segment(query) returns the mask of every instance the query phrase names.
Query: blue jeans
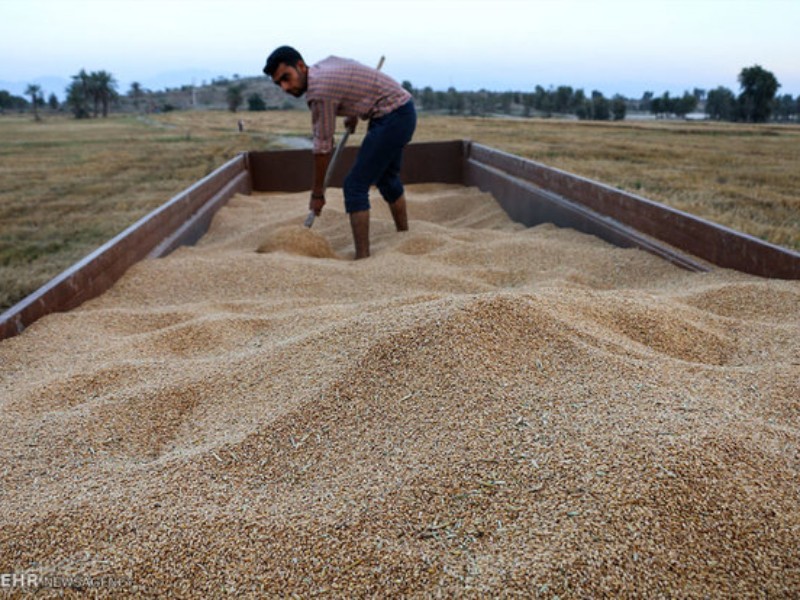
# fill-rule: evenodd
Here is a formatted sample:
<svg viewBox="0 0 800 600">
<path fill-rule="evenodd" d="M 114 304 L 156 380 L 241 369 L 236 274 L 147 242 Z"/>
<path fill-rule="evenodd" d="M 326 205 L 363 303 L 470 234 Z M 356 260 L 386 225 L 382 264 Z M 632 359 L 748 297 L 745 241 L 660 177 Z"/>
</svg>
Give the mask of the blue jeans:
<svg viewBox="0 0 800 600">
<path fill-rule="evenodd" d="M 354 165 L 345 179 L 343 186 L 346 212 L 351 213 L 370 209 L 369 190 L 372 185 L 377 185 L 382 197 L 391 204 L 404 194 L 403 185 L 399 177 L 402 161 L 402 155 L 405 145 L 409 143 L 415 130 L 417 117 L 412 99 L 407 103 L 385 116 L 370 120 L 367 132 L 359 151 Z"/>
</svg>

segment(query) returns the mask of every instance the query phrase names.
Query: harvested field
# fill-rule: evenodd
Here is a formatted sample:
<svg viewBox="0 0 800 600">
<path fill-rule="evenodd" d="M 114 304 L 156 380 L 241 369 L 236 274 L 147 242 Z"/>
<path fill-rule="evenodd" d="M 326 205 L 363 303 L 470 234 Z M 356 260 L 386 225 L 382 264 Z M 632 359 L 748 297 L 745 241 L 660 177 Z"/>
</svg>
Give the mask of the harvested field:
<svg viewBox="0 0 800 600">
<path fill-rule="evenodd" d="M 341 596 L 418 597 L 798 597 L 800 588 L 800 282 L 756 278 L 731 271 L 691 274 L 638 250 L 616 248 L 590 236 L 545 225 L 527 230 L 511 222 L 489 196 L 461 186 L 421 185 L 408 187 L 411 232 L 397 234 L 382 202 L 372 212 L 372 259 L 355 262 L 339 189 L 330 191 L 328 204 L 310 232 L 301 230 L 308 194 L 237 196 L 220 212 L 200 244 L 136 266 L 106 294 L 69 313 L 46 316 L 17 337 L 0 342 L 0 572 L 106 578 L 97 595 L 197 597 Z M 77 597 L 87 589 L 49 590 Z"/>
</svg>

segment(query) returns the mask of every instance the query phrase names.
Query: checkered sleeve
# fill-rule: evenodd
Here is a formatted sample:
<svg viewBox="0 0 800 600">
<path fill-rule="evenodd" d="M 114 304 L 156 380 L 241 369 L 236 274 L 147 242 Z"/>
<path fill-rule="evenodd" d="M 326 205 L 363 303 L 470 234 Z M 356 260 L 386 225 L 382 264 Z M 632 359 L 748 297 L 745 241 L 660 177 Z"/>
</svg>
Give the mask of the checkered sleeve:
<svg viewBox="0 0 800 600">
<path fill-rule="evenodd" d="M 331 100 L 317 100 L 309 102 L 312 116 L 313 142 L 313 154 L 330 154 L 333 150 L 333 138 L 335 130 L 335 122 L 337 110 L 336 103 Z"/>
</svg>

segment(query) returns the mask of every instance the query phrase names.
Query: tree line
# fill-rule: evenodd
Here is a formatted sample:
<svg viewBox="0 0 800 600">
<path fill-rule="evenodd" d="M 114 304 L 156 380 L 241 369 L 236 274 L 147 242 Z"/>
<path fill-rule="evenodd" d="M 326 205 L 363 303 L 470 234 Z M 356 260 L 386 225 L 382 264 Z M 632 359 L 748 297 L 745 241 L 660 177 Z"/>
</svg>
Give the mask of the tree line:
<svg viewBox="0 0 800 600">
<path fill-rule="evenodd" d="M 46 106 L 55 111 L 62 109 L 66 106 L 76 118 L 84 118 L 102 116 L 107 117 L 111 107 L 119 98 L 116 81 L 112 74 L 104 70 L 88 73 L 83 69 L 72 77 L 72 81 L 66 90 L 66 100 L 64 104 L 60 103 L 56 95 L 51 93 L 46 103 L 41 86 L 33 84 L 27 86 L 25 94 L 31 98 L 29 103 L 25 97 L 14 96 L 5 90 L 0 90 L 0 111 L 9 110 L 26 110 L 30 108 L 33 112 L 35 120 L 39 120 L 39 110 Z"/>
<path fill-rule="evenodd" d="M 701 109 L 712 121 L 765 122 L 771 120 L 791 121 L 800 118 L 800 94 L 795 99 L 789 94 L 777 96 L 780 84 L 774 74 L 758 65 L 741 69 L 738 79 L 740 90 L 738 95 L 729 89 L 721 86 L 709 91 L 697 88 L 680 96 L 671 96 L 668 91 L 659 96 L 650 91 L 644 93 L 640 99 L 631 99 L 618 94 L 608 98 L 596 89 L 587 95 L 584 90 L 565 85 L 547 89 L 537 84 L 531 92 L 515 91 L 495 92 L 486 90 L 472 91 L 459 91 L 452 87 L 443 92 L 430 87 L 416 89 L 408 80 L 401 83 L 414 97 L 419 110 L 454 115 L 485 116 L 499 114 L 527 117 L 540 116 L 544 117 L 570 115 L 583 120 L 623 120 L 630 111 L 650 113 L 657 118 L 684 117 Z M 120 96 L 115 78 L 106 71 L 87 72 L 82 69 L 68 86 L 65 106 L 77 118 L 107 116 L 111 106 L 119 104 Z M 46 106 L 54 110 L 62 109 L 55 95 L 51 94 L 46 104 L 40 86 L 30 85 L 25 92 L 32 100 L 14 96 L 0 89 L 0 110 L 32 110 L 35 118 L 39 118 L 38 110 Z M 247 100 L 248 111 L 261 111 L 269 108 L 263 97 L 255 92 L 247 94 L 247 82 L 237 78 L 235 82 L 219 80 L 227 85 L 225 100 L 229 111 L 237 112 Z M 137 110 L 153 94 L 134 82 L 124 98 Z M 165 103 L 161 111 L 175 108 Z"/>
<path fill-rule="evenodd" d="M 588 95 L 583 90 L 565 86 L 547 89 L 537 84 L 533 92 L 458 92 L 452 87 L 445 91 L 435 91 L 430 87 L 416 89 L 407 81 L 402 84 L 412 94 L 423 110 L 437 111 L 455 115 L 469 115 L 512 114 L 514 106 L 522 117 L 533 116 L 573 115 L 579 119 L 600 120 L 622 120 L 629 111 L 649 112 L 658 118 L 684 117 L 702 108 L 709 119 L 742 122 L 765 122 L 772 119 L 784 121 L 795 120 L 800 116 L 800 94 L 795 99 L 789 94 L 776 96 L 780 85 L 775 75 L 759 66 L 743 68 L 738 77 L 741 88 L 739 95 L 722 86 L 710 91 L 697 88 L 680 96 L 671 96 L 668 91 L 657 97 L 652 91 L 645 92 L 640 99 L 630 99 L 618 94 L 609 99 L 597 90 Z"/>
</svg>

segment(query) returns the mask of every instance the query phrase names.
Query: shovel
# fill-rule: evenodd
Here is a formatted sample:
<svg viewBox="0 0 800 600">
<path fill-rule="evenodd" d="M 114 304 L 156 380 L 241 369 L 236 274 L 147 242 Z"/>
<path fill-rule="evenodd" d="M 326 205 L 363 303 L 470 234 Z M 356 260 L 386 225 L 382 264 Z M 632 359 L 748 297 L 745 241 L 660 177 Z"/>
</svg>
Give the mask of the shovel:
<svg viewBox="0 0 800 600">
<path fill-rule="evenodd" d="M 341 152 L 346 144 L 348 138 L 351 133 L 349 129 L 346 129 L 342 137 L 336 147 L 327 168 L 323 184 L 323 195 L 327 187 Z M 314 222 L 316 216 L 314 211 L 310 210 L 304 222 L 304 226 L 307 228 L 311 228 Z M 380 70 L 384 62 L 385 57 L 382 55 L 376 69 Z"/>
</svg>

